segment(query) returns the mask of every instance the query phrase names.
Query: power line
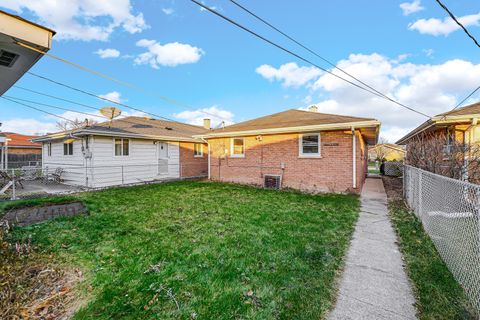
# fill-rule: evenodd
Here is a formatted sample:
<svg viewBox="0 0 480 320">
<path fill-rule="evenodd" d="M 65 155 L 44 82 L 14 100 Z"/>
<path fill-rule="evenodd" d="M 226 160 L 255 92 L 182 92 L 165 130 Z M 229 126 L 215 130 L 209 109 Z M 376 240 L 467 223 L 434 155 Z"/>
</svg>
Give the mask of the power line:
<svg viewBox="0 0 480 320">
<path fill-rule="evenodd" d="M 74 123 L 75 122 L 69 119 L 55 114 L 32 106 L 28 105 L 24 103 L 13 100 L 4 96 L 0 96 L 0 98 L 4 99 L 17 104 L 22 105 L 24 106 L 38 111 L 55 117 L 62 119 L 66 121 Z"/>
<path fill-rule="evenodd" d="M 468 37 L 472 39 L 472 40 L 476 45 L 476 46 L 480 48 L 480 44 L 479 43 L 476 39 L 466 28 L 462 23 L 458 21 L 458 20 L 455 16 L 448 8 L 448 7 L 439 0 L 436 0 L 436 1 L 449 15 L 455 22 L 458 26 L 460 26 L 467 35 Z"/>
<path fill-rule="evenodd" d="M 172 119 L 149 112 L 143 110 L 129 105 L 106 98 L 84 90 L 83 89 L 79 89 L 69 85 L 60 82 L 31 72 L 26 72 L 31 75 L 50 82 L 55 84 L 61 86 L 65 87 L 71 90 L 79 92 L 111 103 L 131 109 L 136 111 L 151 115 L 168 121 L 181 123 L 180 122 Z"/>
<path fill-rule="evenodd" d="M 228 120 L 219 116 L 205 111 L 200 109 L 196 109 L 190 106 L 165 96 L 154 93 L 152 93 L 148 90 L 144 89 L 140 86 L 129 83 L 104 74 L 100 72 L 87 68 L 79 64 L 72 62 L 68 60 L 40 50 L 25 43 L 15 40 L 15 43 L 36 52 L 57 60 L 66 64 L 70 65 L 83 71 L 85 71 L 113 82 L 137 91 L 141 92 L 150 96 L 159 98 L 167 102 L 187 109 L 192 110 L 198 111 L 206 115 L 224 120 Z"/>
<path fill-rule="evenodd" d="M 203 4 L 195 0 L 189 0 L 192 2 L 203 8 L 234 25 L 243 30 L 258 38 L 283 51 L 307 63 L 312 65 L 325 72 L 350 84 L 360 89 L 392 102 L 409 110 L 416 113 L 424 116 L 428 118 L 432 117 L 420 111 L 418 111 L 395 100 L 387 96 L 383 95 L 359 85 L 332 72 L 322 67 L 292 51 L 276 43 L 253 31 L 235 21 L 230 18 Z"/>
<path fill-rule="evenodd" d="M 325 62 L 334 68 L 340 71 L 344 74 L 348 76 L 362 84 L 366 87 L 374 91 L 383 96 L 389 98 L 387 96 L 373 87 L 351 74 L 339 67 L 334 63 L 319 54 L 297 40 L 283 31 L 276 27 L 272 24 L 256 14 L 251 10 L 233 0 L 229 0 L 234 4 L 241 9 L 254 17 L 274 30 L 281 34 L 301 47 L 317 57 Z"/>
</svg>

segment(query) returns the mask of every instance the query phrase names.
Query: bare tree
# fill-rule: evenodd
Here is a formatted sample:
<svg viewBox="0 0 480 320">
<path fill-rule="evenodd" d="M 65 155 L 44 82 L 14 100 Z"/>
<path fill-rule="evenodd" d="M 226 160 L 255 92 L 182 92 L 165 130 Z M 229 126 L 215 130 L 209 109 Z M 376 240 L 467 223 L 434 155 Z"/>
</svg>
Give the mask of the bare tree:
<svg viewBox="0 0 480 320">
<path fill-rule="evenodd" d="M 59 130 L 64 131 L 81 128 L 87 126 L 92 125 L 98 123 L 97 121 L 91 118 L 87 118 L 83 120 L 78 120 L 80 119 L 76 118 L 75 119 L 68 121 L 67 120 L 63 121 L 57 121 L 56 126 Z"/>
<path fill-rule="evenodd" d="M 377 145 L 374 147 L 374 151 L 376 155 L 376 160 L 383 160 L 386 156 L 389 151 L 388 148 L 387 148 L 383 145 L 389 142 L 383 137 L 380 137 Z"/>
<path fill-rule="evenodd" d="M 448 137 L 445 133 L 434 132 L 432 133 L 426 133 L 418 135 L 411 140 L 408 144 L 406 163 L 415 167 L 431 172 L 456 179 L 463 180 L 467 180 L 474 183 L 480 183 L 480 145 L 475 143 L 469 144 Z"/>
</svg>

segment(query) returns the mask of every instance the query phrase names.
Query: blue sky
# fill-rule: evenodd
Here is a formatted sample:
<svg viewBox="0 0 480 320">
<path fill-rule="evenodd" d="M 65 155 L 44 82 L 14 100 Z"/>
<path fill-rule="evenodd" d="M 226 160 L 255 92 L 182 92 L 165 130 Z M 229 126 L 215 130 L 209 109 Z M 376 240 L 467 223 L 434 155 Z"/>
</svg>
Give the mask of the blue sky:
<svg viewBox="0 0 480 320">
<path fill-rule="evenodd" d="M 219 115 L 214 124 L 223 119 L 229 122 L 237 122 L 292 108 L 304 108 L 314 103 L 324 112 L 377 118 L 382 121 L 382 135 L 393 141 L 421 123 L 426 118 L 352 87 L 257 39 L 186 0 L 150 1 L 107 0 L 103 1 L 83 0 L 58 1 L 36 0 L 3 0 L 0 4 L 1 9 L 54 28 L 57 32 L 50 53 L 180 102 L 189 108 L 167 103 L 153 95 L 148 95 L 82 71 L 48 57 L 41 59 L 31 71 L 100 95 L 105 95 L 150 112 L 173 119 L 196 123 L 206 116 L 200 110 Z M 448 110 L 480 84 L 480 50 L 448 19 L 446 14 L 433 0 L 391 1 L 380 0 L 298 1 L 238 1 L 333 62 L 379 90 L 410 106 L 430 115 Z M 0 115 L 4 130 L 26 133 L 41 133 L 55 130 L 56 118 L 1 100 Z M 208 0 L 206 4 L 330 70 L 327 65 L 252 18 L 228 1 Z M 25 74 L 17 85 L 102 108 L 106 103 Z M 466 0 L 444 1 L 465 24 L 480 39 L 480 4 Z M 85 108 L 67 104 L 12 88 L 6 95 L 88 112 Z M 68 117 L 86 117 L 39 106 L 47 111 Z M 131 110 L 123 108 L 125 114 L 132 114 Z M 479 100 L 478 95 L 468 102 Z"/>
</svg>

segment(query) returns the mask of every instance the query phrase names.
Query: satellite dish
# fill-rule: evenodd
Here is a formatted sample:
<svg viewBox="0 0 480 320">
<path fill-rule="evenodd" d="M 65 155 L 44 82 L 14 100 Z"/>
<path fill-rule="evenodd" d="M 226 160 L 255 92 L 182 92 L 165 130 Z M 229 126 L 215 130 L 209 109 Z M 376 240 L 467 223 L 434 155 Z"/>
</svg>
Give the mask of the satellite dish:
<svg viewBox="0 0 480 320">
<path fill-rule="evenodd" d="M 121 110 L 115 107 L 104 107 L 99 110 L 101 114 L 110 120 L 110 124 L 109 127 L 111 124 L 113 119 L 121 115 Z"/>
<path fill-rule="evenodd" d="M 121 110 L 115 107 L 105 107 L 100 109 L 100 113 L 104 116 L 111 120 L 121 115 Z"/>
</svg>

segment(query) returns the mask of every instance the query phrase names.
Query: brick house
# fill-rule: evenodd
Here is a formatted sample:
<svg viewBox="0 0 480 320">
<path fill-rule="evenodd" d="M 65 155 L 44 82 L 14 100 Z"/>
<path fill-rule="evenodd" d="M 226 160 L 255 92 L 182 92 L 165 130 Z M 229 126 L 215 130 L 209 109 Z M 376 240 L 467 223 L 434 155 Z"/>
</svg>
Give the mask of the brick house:
<svg viewBox="0 0 480 320">
<path fill-rule="evenodd" d="M 312 192 L 360 192 L 367 173 L 367 146 L 377 143 L 380 123 L 374 119 L 318 113 L 314 107 L 309 111 L 295 110 L 293 109 L 247 121 L 211 131 L 195 137 L 207 140 L 209 147 L 209 177 L 214 180 L 257 185 L 292 188 Z"/>
<path fill-rule="evenodd" d="M 2 168 L 14 168 L 24 166 L 39 164 L 41 163 L 42 149 L 41 144 L 32 142 L 31 139 L 37 138 L 36 136 L 19 134 L 10 132 L 2 132 L 0 134 L 3 138 L 4 142 L 0 143 L 0 162 Z"/>
</svg>

